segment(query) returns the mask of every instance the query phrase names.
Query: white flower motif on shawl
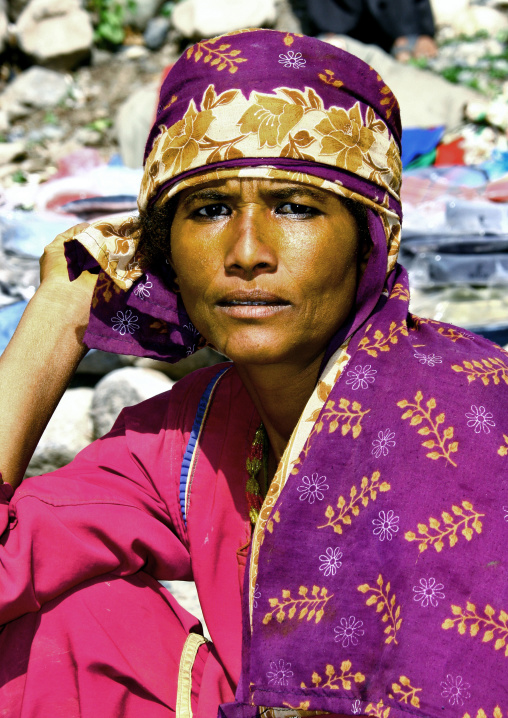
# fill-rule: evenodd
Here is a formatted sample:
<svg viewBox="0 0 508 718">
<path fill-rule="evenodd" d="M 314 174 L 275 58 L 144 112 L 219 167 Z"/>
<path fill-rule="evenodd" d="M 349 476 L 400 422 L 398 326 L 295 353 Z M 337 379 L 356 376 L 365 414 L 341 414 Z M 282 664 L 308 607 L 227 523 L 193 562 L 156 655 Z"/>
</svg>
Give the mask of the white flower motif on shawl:
<svg viewBox="0 0 508 718">
<path fill-rule="evenodd" d="M 133 314 L 131 310 L 129 309 L 124 312 L 119 310 L 115 316 L 111 320 L 113 324 L 112 329 L 119 332 L 122 336 L 128 333 L 132 335 L 139 326 L 136 322 L 138 321 L 138 316 Z"/>
<path fill-rule="evenodd" d="M 183 325 L 183 328 L 187 330 L 192 334 L 194 335 L 198 335 L 199 332 L 198 331 L 193 324 L 189 321 L 188 323 Z"/>
<path fill-rule="evenodd" d="M 343 648 L 348 648 L 350 644 L 353 646 L 357 646 L 359 641 L 358 637 L 364 636 L 363 623 L 361 620 L 356 620 L 355 616 L 350 616 L 348 619 L 344 617 L 340 619 L 340 625 L 334 628 L 335 634 L 336 632 L 335 641 L 341 643 Z"/>
<path fill-rule="evenodd" d="M 257 585 L 256 583 L 253 596 L 253 607 L 256 608 L 258 607 L 258 601 L 261 597 L 261 593 L 258 587 L 258 583 Z"/>
<path fill-rule="evenodd" d="M 414 356 L 422 365 L 425 364 L 431 367 L 442 363 L 442 357 L 432 353 L 427 355 L 423 353 L 416 351 L 414 354 Z"/>
<path fill-rule="evenodd" d="M 375 375 L 377 374 L 377 370 L 372 369 L 370 365 L 361 366 L 357 365 L 354 369 L 347 372 L 348 379 L 347 379 L 345 384 L 352 385 L 352 390 L 363 389 L 367 389 L 369 385 L 375 381 Z"/>
<path fill-rule="evenodd" d="M 187 347 L 186 354 L 186 356 L 190 356 L 191 355 L 195 352 L 196 346 L 194 345 Z"/>
<path fill-rule="evenodd" d="M 324 491 L 330 487 L 325 483 L 327 479 L 323 476 L 319 477 L 318 473 L 313 473 L 311 477 L 305 476 L 302 479 L 303 484 L 296 489 L 300 494 L 299 501 L 308 501 L 311 505 L 317 500 L 322 501 L 324 497 Z"/>
<path fill-rule="evenodd" d="M 289 678 L 293 677 L 294 673 L 290 670 L 291 666 L 291 663 L 286 663 L 282 658 L 277 662 L 271 660 L 270 664 L 271 669 L 266 675 L 269 680 L 269 684 L 287 686 Z"/>
<path fill-rule="evenodd" d="M 319 568 L 319 570 L 324 572 L 324 576 L 327 577 L 330 575 L 335 576 L 337 569 L 341 567 L 342 563 L 340 560 L 343 554 L 338 547 L 334 548 L 328 547 L 325 552 L 326 553 L 319 556 L 319 560 L 322 562 Z"/>
<path fill-rule="evenodd" d="M 471 408 L 471 412 L 467 412 L 465 415 L 468 419 L 467 426 L 475 429 L 475 433 L 479 433 L 483 430 L 484 433 L 490 433 L 490 427 L 495 427 L 495 422 L 492 421 L 493 415 L 492 413 L 486 411 L 485 407 L 472 405 Z"/>
<path fill-rule="evenodd" d="M 143 283 L 138 283 L 134 288 L 133 292 L 138 298 L 143 299 L 150 297 L 150 290 L 153 286 L 152 282 L 147 277 L 147 281 Z"/>
<path fill-rule="evenodd" d="M 352 703 L 351 708 L 351 710 L 354 715 L 360 714 L 362 712 L 361 703 L 359 699 L 357 699 Z"/>
<path fill-rule="evenodd" d="M 391 541 L 394 534 L 396 534 L 399 530 L 399 517 L 394 515 L 393 509 L 388 511 L 389 512 L 380 511 L 378 515 L 378 519 L 373 519 L 372 523 L 374 524 L 373 534 L 378 536 L 380 541 L 388 540 Z"/>
<path fill-rule="evenodd" d="M 443 690 L 441 694 L 443 697 L 448 698 L 449 705 L 457 705 L 461 706 L 464 704 L 464 700 L 470 698 L 470 692 L 466 689 L 470 688 L 470 684 L 463 681 L 461 675 L 454 678 L 449 673 L 446 677 L 446 681 L 440 683 Z"/>
<path fill-rule="evenodd" d="M 390 448 L 394 447 L 397 443 L 393 440 L 395 436 L 395 433 L 390 431 L 390 429 L 386 429 L 385 431 L 378 431 L 378 439 L 374 440 L 372 443 L 373 448 L 371 452 L 376 458 L 380 458 L 382 456 L 387 456 Z"/>
<path fill-rule="evenodd" d="M 282 54 L 279 55 L 279 63 L 284 65 L 284 67 L 289 68 L 299 68 L 305 65 L 306 61 L 300 52 L 296 52 L 289 50 L 286 55 Z"/>
<path fill-rule="evenodd" d="M 433 608 L 438 606 L 438 599 L 444 599 L 446 595 L 442 592 L 444 585 L 440 583 L 436 583 L 435 579 L 432 577 L 428 579 L 422 578 L 421 577 L 419 586 L 414 586 L 413 590 L 415 594 L 413 598 L 416 601 L 421 602 L 421 606 L 425 608 L 430 604 Z"/>
<path fill-rule="evenodd" d="M 503 508 L 504 514 L 504 519 L 507 523 L 508 521 L 508 506 L 504 506 Z"/>
</svg>

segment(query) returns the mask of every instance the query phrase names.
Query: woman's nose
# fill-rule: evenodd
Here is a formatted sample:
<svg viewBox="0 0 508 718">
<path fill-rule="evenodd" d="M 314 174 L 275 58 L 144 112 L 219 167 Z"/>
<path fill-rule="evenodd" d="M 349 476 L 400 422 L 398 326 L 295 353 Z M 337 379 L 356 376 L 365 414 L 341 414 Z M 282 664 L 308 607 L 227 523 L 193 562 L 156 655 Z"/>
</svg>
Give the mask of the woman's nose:
<svg viewBox="0 0 508 718">
<path fill-rule="evenodd" d="M 273 273 L 277 267 L 277 259 L 273 244 L 270 240 L 270 234 L 269 223 L 264 215 L 257 215 L 250 213 L 240 213 L 228 227 L 229 236 L 225 259 L 225 267 L 227 274 L 240 276 L 246 279 L 251 279 L 263 273 Z"/>
</svg>

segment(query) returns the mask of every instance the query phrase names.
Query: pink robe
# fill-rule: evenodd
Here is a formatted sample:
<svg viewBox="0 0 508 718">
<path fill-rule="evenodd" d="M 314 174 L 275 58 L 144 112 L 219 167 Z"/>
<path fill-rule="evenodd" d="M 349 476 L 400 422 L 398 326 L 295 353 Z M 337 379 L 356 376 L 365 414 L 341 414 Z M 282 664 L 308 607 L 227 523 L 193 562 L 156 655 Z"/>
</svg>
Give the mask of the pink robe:
<svg viewBox="0 0 508 718">
<path fill-rule="evenodd" d="M 82 451 L 71 464 L 49 475 L 25 480 L 9 503 L 9 486 L 0 488 L 0 569 L 0 717 L 14 718 L 161 718 L 174 714 L 179 660 L 188 633 L 202 631 L 197 620 L 181 608 L 157 580 L 195 580 L 212 643 L 200 647 L 192 674 L 192 704 L 195 717 L 208 718 L 216 715 L 218 704 L 232 700 L 241 669 L 241 588 L 250 533 L 245 487 L 247 454 L 260 419 L 233 367 L 220 378 L 200 439 L 185 526 L 179 499 L 180 469 L 199 401 L 218 366 L 196 372 L 182 380 L 170 391 L 122 412 L 111 432 Z"/>
</svg>

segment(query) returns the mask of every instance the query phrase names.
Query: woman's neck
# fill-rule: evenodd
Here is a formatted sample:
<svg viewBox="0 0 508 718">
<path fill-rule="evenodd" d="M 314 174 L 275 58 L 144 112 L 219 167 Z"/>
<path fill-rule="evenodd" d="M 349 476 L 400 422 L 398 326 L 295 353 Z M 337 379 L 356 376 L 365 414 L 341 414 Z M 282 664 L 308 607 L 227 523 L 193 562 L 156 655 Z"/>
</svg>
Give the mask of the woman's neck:
<svg viewBox="0 0 508 718">
<path fill-rule="evenodd" d="M 314 389 L 317 380 L 322 359 L 321 355 L 310 364 L 304 367 L 289 364 L 275 365 L 236 365 L 239 374 L 259 413 L 265 428 L 276 463 L 278 463 L 304 408 Z"/>
</svg>

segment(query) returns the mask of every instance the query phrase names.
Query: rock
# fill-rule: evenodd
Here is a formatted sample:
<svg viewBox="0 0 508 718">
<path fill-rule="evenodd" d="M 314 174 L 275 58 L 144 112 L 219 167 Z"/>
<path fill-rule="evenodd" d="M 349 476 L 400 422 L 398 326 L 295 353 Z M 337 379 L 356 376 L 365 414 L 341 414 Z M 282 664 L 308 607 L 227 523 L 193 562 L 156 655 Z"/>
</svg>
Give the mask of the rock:
<svg viewBox="0 0 508 718">
<path fill-rule="evenodd" d="M 153 51 L 160 49 L 163 45 L 167 37 L 170 26 L 170 20 L 166 17 L 157 17 L 151 19 L 148 23 L 144 35 L 144 40 L 146 47 Z"/>
<path fill-rule="evenodd" d="M 357 56 L 375 69 L 390 88 L 400 103 L 402 123 L 404 127 L 434 127 L 442 125 L 452 129 L 463 122 L 465 105 L 469 102 L 481 99 L 482 95 L 468 88 L 452 84 L 431 72 L 422 70 L 398 62 L 388 54 L 374 45 L 367 45 L 346 36 L 335 36 L 327 41 Z"/>
<path fill-rule="evenodd" d="M 119 52 L 118 55 L 121 59 L 135 61 L 145 58 L 149 55 L 149 51 L 144 46 L 140 45 L 132 45 L 123 47 Z"/>
<path fill-rule="evenodd" d="M 115 123 L 115 129 L 123 162 L 127 167 L 136 168 L 142 167 L 145 144 L 154 118 L 158 97 L 159 80 L 133 92 L 119 108 Z"/>
<path fill-rule="evenodd" d="M 90 415 L 90 409 L 92 401 L 93 390 L 88 388 L 74 388 L 66 391 L 41 438 L 26 472 L 27 476 L 33 476 L 53 471 L 69 463 L 77 453 L 87 446 L 92 441 L 92 423 Z"/>
<path fill-rule="evenodd" d="M 0 143 L 0 166 L 2 166 L 9 163 L 13 160 L 17 158 L 25 152 L 25 144 L 22 140 L 17 142 L 4 142 Z"/>
<path fill-rule="evenodd" d="M 93 41 L 93 30 L 90 18 L 87 12 L 81 8 L 79 0 L 31 0 L 20 16 L 16 25 L 19 47 L 26 54 L 34 59 L 37 64 L 59 69 L 71 70 L 88 57 Z"/>
<path fill-rule="evenodd" d="M 276 0 L 276 21 L 274 27 L 275 30 L 293 33 L 301 33 L 303 32 L 301 23 L 294 11 L 289 0 Z"/>
<path fill-rule="evenodd" d="M 99 350 L 90 350 L 85 356 L 78 366 L 76 374 L 91 374 L 103 376 L 115 370 L 125 367 L 134 365 L 136 360 L 135 357 L 110 353 Z"/>
<path fill-rule="evenodd" d="M 182 0 L 175 7 L 171 16 L 172 24 L 184 37 L 191 38 L 196 36 L 202 38 L 215 36 L 249 27 L 264 27 L 275 24 L 277 18 L 275 0 L 258 0 L 254 2 L 250 0 L 213 0 Z"/>
<path fill-rule="evenodd" d="M 154 370 L 135 367 L 126 367 L 114 371 L 103 378 L 97 385 L 94 392 L 91 411 L 94 429 L 94 436 L 97 438 L 102 436 L 110 430 L 123 407 L 131 406 L 170 389 L 174 382 L 163 374 Z"/>
<path fill-rule="evenodd" d="M 469 0 L 446 0 L 446 3 L 441 0 L 431 0 L 432 11 L 436 26 L 440 27 L 446 25 L 452 25 L 455 19 L 465 12 L 466 12 L 469 6 Z"/>
<path fill-rule="evenodd" d="M 49 69 L 34 66 L 21 74 L 9 85 L 0 97 L 0 108 L 4 110 L 11 121 L 29 115 L 33 109 L 48 109 L 57 105 L 67 96 L 70 87 L 69 80 L 62 74 Z"/>
<path fill-rule="evenodd" d="M 485 31 L 492 36 L 496 36 L 501 31 L 508 27 L 508 19 L 507 14 L 493 7 L 471 5 L 469 0 L 447 0 L 443 2 L 439 0 L 432 0 L 432 7 L 435 20 L 437 26 L 451 26 L 455 35 L 473 36 L 480 32 Z"/>
<path fill-rule="evenodd" d="M 165 362 L 147 358 L 134 358 L 134 366 L 158 370 L 166 375 L 175 381 L 179 380 L 191 372 L 198 369 L 214 365 L 221 362 L 227 361 L 227 359 L 209 347 L 206 347 L 175 363 Z"/>
<path fill-rule="evenodd" d="M 156 14 L 164 0 L 136 0 L 135 3 L 130 3 L 129 0 L 117 0 L 117 4 L 123 8 L 123 25 L 133 27 L 143 31 L 145 30 L 149 22 Z"/>
</svg>

